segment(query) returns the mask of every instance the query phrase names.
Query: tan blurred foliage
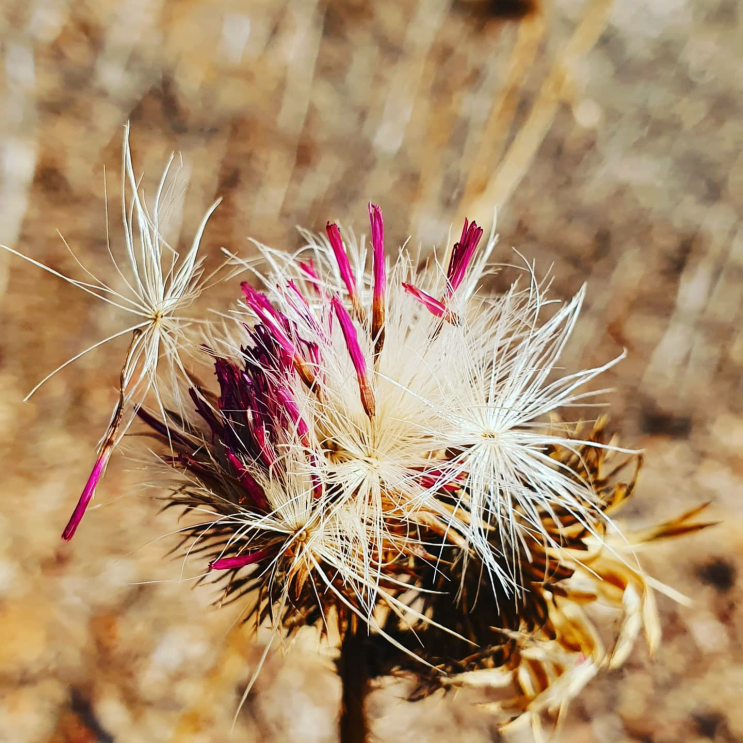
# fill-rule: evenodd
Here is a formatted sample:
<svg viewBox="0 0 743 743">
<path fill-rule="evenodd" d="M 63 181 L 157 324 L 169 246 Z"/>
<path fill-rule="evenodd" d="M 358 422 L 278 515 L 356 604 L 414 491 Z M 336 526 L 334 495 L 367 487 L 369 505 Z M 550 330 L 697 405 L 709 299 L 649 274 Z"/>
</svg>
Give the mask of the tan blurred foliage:
<svg viewBox="0 0 743 743">
<path fill-rule="evenodd" d="M 363 229 L 366 200 L 380 202 L 391 242 L 443 243 L 451 223 L 466 214 L 486 223 L 499 206 L 500 260 L 510 262 L 512 245 L 546 271 L 554 263 L 555 292 L 563 297 L 587 280 L 589 302 L 570 349 L 571 359 L 594 365 L 626 346 L 630 358 L 611 371 L 612 416 L 624 440 L 645 447 L 647 463 L 631 515 L 637 524 L 663 518 L 709 498 L 723 524 L 690 539 L 660 546 L 645 559 L 651 572 L 696 599 L 691 609 L 661 601 L 666 641 L 653 663 L 640 647 L 624 670 L 599 679 L 572 709 L 565 741 L 731 741 L 743 739 L 741 617 L 743 442 L 743 154 L 743 4 L 738 0 L 615 0 L 556 0 L 520 22 L 502 17 L 528 3 L 469 0 L 3 0 L 0 11 L 0 240 L 65 273 L 77 270 L 56 230 L 95 273 L 107 271 L 103 168 L 107 167 L 112 243 L 121 246 L 118 210 L 122 124 L 131 119 L 135 165 L 151 194 L 170 150 L 182 150 L 190 178 L 180 232 L 186 241 L 214 197 L 224 197 L 203 243 L 215 263 L 221 246 L 248 253 L 247 236 L 287 249 L 297 245 L 296 223 L 315 229 L 335 217 Z M 263 650 L 233 627 L 235 612 L 210 610 L 210 589 L 189 591 L 178 560 L 163 559 L 168 541 L 149 543 L 177 526 L 148 499 L 140 463 L 116 459 L 75 541 L 64 545 L 58 537 L 85 479 L 110 409 L 125 340 L 103 347 L 52 379 L 26 406 L 20 401 L 39 379 L 75 353 L 122 327 L 118 313 L 12 256 L 1 254 L 0 447 L 3 469 L 0 521 L 0 742 L 227 741 L 237 701 Z M 272 653 L 236 725 L 234 741 L 333 741 L 339 692 L 329 656 L 316 654 L 317 639 L 309 635 L 285 655 Z M 494 740 L 495 724 L 462 694 L 406 705 L 401 684 L 392 684 L 371 696 L 372 727 L 380 741 Z M 224 285 L 211 301 L 230 301 L 235 289 Z"/>
</svg>

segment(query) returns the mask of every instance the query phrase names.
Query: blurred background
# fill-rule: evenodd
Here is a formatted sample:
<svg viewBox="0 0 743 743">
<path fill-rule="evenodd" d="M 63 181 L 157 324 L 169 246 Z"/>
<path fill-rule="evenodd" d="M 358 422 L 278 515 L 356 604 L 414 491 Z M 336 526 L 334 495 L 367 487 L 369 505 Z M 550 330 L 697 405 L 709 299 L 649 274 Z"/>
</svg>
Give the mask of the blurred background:
<svg viewBox="0 0 743 743">
<path fill-rule="evenodd" d="M 571 708 L 564 741 L 743 741 L 742 610 L 743 512 L 743 4 L 738 0 L 558 0 L 537 4 L 516 0 L 0 0 L 0 241 L 62 272 L 81 277 L 57 230 L 95 274 L 109 278 L 104 190 L 106 168 L 113 246 L 121 249 L 120 170 L 123 125 L 131 120 L 135 168 L 151 196 L 171 150 L 182 151 L 189 183 L 179 230 L 185 245 L 213 199 L 223 197 L 202 244 L 214 266 L 221 247 L 250 255 L 248 236 L 287 250 L 299 245 L 295 224 L 318 230 L 331 218 L 365 231 L 368 199 L 383 206 L 389 244 L 442 245 L 464 215 L 487 223 L 498 205 L 499 260 L 509 261 L 514 246 L 544 272 L 553 266 L 555 296 L 565 298 L 588 282 L 588 304 L 566 355 L 569 368 L 603 363 L 626 347 L 629 357 L 609 373 L 613 422 L 625 443 L 645 448 L 646 462 L 637 495 L 624 514 L 632 524 L 646 525 L 708 500 L 720 525 L 691 538 L 659 545 L 644 557 L 648 571 L 695 599 L 690 609 L 659 598 L 666 640 L 653 660 L 640 642 L 627 665 L 594 681 Z M 44 375 L 86 347 L 123 327 L 120 313 L 13 256 L 0 252 L 0 494 L 0 741 L 4 743 L 277 741 L 334 742 L 340 690 L 329 656 L 311 633 L 270 656 L 229 738 L 233 714 L 264 647 L 235 629 L 236 610 L 211 608 L 214 591 L 180 582 L 181 561 L 164 556 L 172 543 L 154 540 L 176 527 L 172 514 L 159 515 L 135 462 L 117 455 L 74 542 L 58 538 L 87 476 L 110 412 L 127 339 L 108 344 L 52 378 L 26 405 L 21 400 Z M 460 693 L 407 704 L 403 682 L 391 682 L 371 695 L 369 712 L 378 741 L 498 741 L 496 723 Z M 237 286 L 221 286 L 214 302 L 234 300 Z"/>
</svg>

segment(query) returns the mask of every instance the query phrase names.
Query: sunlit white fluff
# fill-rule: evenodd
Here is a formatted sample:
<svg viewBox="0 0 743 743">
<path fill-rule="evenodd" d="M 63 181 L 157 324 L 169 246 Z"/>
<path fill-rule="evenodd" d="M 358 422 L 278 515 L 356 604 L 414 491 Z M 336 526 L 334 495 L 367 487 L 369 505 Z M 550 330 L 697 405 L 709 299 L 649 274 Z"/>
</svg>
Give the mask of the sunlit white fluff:
<svg viewBox="0 0 743 743">
<path fill-rule="evenodd" d="M 515 286 L 461 328 L 468 351 L 460 358 L 464 373 L 449 389 L 445 403 L 436 411 L 450 426 L 442 428 L 448 448 L 456 453 L 448 465 L 453 475 L 464 479 L 472 528 L 469 537 L 473 545 L 488 543 L 486 530 L 497 528 L 503 549 L 516 550 L 518 541 L 528 554 L 531 539 L 541 540 L 558 549 L 544 526 L 545 517 L 557 519 L 555 512 L 564 509 L 591 531 L 604 520 L 592 484 L 549 456 L 550 446 L 574 451 L 584 442 L 572 438 L 549 416 L 600 393 L 582 387 L 621 359 L 621 355 L 603 366 L 568 374 L 557 364 L 574 327 L 583 302 L 584 287 L 567 303 L 557 305 L 548 319 L 542 317 L 548 301 L 545 291 L 532 277 L 528 290 Z"/>
<path fill-rule="evenodd" d="M 96 463 L 76 509 L 63 535 L 66 540 L 72 537 L 116 446 L 129 427 L 136 411 L 150 390 L 154 388 L 161 409 L 158 374 L 164 369 L 172 382 L 173 374 L 188 377 L 181 358 L 185 340 L 184 332 L 195 320 L 184 313 L 203 290 L 203 269 L 199 248 L 207 222 L 219 201 L 207 211 L 188 250 L 182 255 L 168 243 L 163 235 L 170 211 L 178 199 L 178 173 L 172 174 L 173 154 L 166 165 L 156 193 L 152 212 L 148 210 L 134 173 L 129 142 L 129 129 L 127 125 L 124 136 L 122 179 L 122 217 L 124 232 L 126 261 L 120 264 L 107 241 L 107 246 L 116 279 L 125 285 L 122 291 L 114 289 L 111 282 L 103 281 L 84 266 L 64 243 L 88 280 L 72 279 L 7 246 L 3 248 L 132 316 L 134 323 L 101 340 L 70 359 L 48 375 L 31 390 L 26 399 L 56 373 L 89 352 L 119 337 L 132 334 L 132 339 L 122 368 L 119 399 L 114 409 L 108 429 L 99 445 Z M 178 384 L 169 384 L 171 388 L 177 392 Z"/>
<path fill-rule="evenodd" d="M 370 308 L 373 291 L 370 250 L 345 232 L 345 244 L 358 298 L 354 299 L 328 239 L 304 233 L 308 244 L 293 256 L 258 245 L 270 270 L 264 274 L 253 269 L 274 305 L 296 330 L 297 335 L 320 348 L 318 371 L 322 396 L 304 388 L 299 393 L 303 412 L 323 453 L 324 482 L 339 491 L 358 520 L 346 538 L 348 555 L 363 555 L 354 572 L 361 574 L 365 585 L 378 586 L 384 548 L 390 541 L 389 519 L 401 518 L 410 523 L 409 550 L 416 540 L 415 526 L 421 524 L 439 533 L 442 541 L 460 545 L 478 556 L 501 585 L 518 592 L 519 570 L 508 554 L 535 539 L 556 548 L 544 525 L 544 517 L 563 507 L 591 530 L 603 519 L 590 486 L 546 454 L 549 445 L 573 449 L 580 444 L 549 424 L 548 415 L 596 393 L 578 389 L 616 361 L 599 368 L 561 376 L 557 363 L 578 317 L 583 298 L 583 289 L 567 304 L 552 302 L 527 265 L 523 289 L 517 282 L 503 296 L 490 296 L 479 283 L 492 269 L 489 259 L 496 242 L 493 234 L 470 265 L 466 278 L 447 300 L 454 322 L 444 322 L 411 296 L 403 284 L 412 283 L 432 296 L 447 295 L 446 263 L 433 257 L 418 271 L 406 249 L 387 262 L 384 345 L 377 356 L 368 316 L 360 317 L 358 307 Z M 365 411 L 348 345 L 328 303 L 331 296 L 341 297 L 352 316 L 377 408 L 372 417 Z M 455 506 L 441 501 L 435 494 L 446 484 L 462 486 Z M 495 529 L 501 534 L 497 554 L 487 534 Z M 299 265 L 311 259 L 319 281 Z M 543 320 L 547 305 L 554 305 L 551 316 Z"/>
</svg>

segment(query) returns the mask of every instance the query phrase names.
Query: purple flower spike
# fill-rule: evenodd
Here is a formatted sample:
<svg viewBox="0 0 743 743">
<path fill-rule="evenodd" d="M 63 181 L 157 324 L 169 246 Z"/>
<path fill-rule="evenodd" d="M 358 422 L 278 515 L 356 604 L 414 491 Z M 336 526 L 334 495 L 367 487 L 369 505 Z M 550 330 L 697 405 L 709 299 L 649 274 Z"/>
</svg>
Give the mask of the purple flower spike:
<svg viewBox="0 0 743 743">
<path fill-rule="evenodd" d="M 228 557 L 217 559 L 210 563 L 209 570 L 225 570 L 236 569 L 259 562 L 268 556 L 268 550 L 258 550 L 233 557 Z"/>
<path fill-rule="evenodd" d="M 437 317 L 446 318 L 448 311 L 446 306 L 441 302 L 422 290 L 410 284 L 402 282 L 402 285 L 405 291 L 428 309 L 431 313 Z"/>
<path fill-rule="evenodd" d="M 246 302 L 249 307 L 270 332 L 273 337 L 286 353 L 292 356 L 296 355 L 296 346 L 287 333 L 285 326 L 286 318 L 274 308 L 269 299 L 262 293 L 257 291 L 247 282 L 242 282 L 241 286 Z"/>
<path fill-rule="evenodd" d="M 74 535 L 78 527 L 95 492 L 96 487 L 105 470 L 113 448 L 112 446 L 106 446 L 99 455 L 77 504 L 63 532 L 62 537 L 65 541 L 69 541 Z"/>
<path fill-rule="evenodd" d="M 326 226 L 326 231 L 338 265 L 342 280 L 345 284 L 350 297 L 354 310 L 359 317 L 363 315 L 356 287 L 355 281 L 347 254 L 342 239 L 338 225 L 328 222 Z"/>
<path fill-rule="evenodd" d="M 367 414 L 371 419 L 375 414 L 375 401 L 368 377 L 366 361 L 359 343 L 355 327 L 348 312 L 339 298 L 335 295 L 332 299 L 332 305 L 339 322 L 357 377 L 363 406 Z"/>
<path fill-rule="evenodd" d="M 473 258 L 482 235 L 484 231 L 473 221 L 470 225 L 465 218 L 462 235 L 459 242 L 454 245 L 447 273 L 448 284 L 447 289 L 447 297 L 458 289 L 464 279 L 467 269 Z"/>
<path fill-rule="evenodd" d="M 226 454 L 227 458 L 237 474 L 240 483 L 256 507 L 263 511 L 269 511 L 269 504 L 265 495 L 264 491 L 246 467 L 230 449 L 226 449 Z"/>
<path fill-rule="evenodd" d="M 241 287 L 247 304 L 261 322 L 264 329 L 290 358 L 302 380 L 310 387 L 315 383 L 314 374 L 312 370 L 299 353 L 295 340 L 290 337 L 290 324 L 288 318 L 276 309 L 264 294 L 256 290 L 247 282 L 242 282 Z"/>
<path fill-rule="evenodd" d="M 382 348 L 384 340 L 383 329 L 385 318 L 386 269 L 385 264 L 384 239 L 384 224 L 381 210 L 379 206 L 369 203 L 368 207 L 371 225 L 371 236 L 373 248 L 373 273 L 374 279 L 372 325 L 372 336 L 375 340 L 375 354 L 379 354 Z"/>
<path fill-rule="evenodd" d="M 305 447 L 309 447 L 309 429 L 305 421 L 301 416 L 299 408 L 294 398 L 289 390 L 285 387 L 277 387 L 275 393 L 282 404 L 291 422 L 296 428 L 297 433 L 302 443 Z"/>
</svg>

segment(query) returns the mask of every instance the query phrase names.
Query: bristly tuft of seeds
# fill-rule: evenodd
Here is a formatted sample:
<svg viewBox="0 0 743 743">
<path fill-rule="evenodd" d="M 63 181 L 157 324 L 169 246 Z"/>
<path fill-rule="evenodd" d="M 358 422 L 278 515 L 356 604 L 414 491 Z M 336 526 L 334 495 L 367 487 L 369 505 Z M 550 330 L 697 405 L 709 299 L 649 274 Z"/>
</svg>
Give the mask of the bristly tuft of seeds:
<svg viewBox="0 0 743 743">
<path fill-rule="evenodd" d="M 562 421 L 560 411 L 598 395 L 584 386 L 619 359 L 594 369 L 565 374 L 558 363 L 580 312 L 584 289 L 565 305 L 551 300 L 529 265 L 524 267 L 525 284 L 516 281 L 502 296 L 488 293 L 482 286 L 496 238 L 469 221 L 442 264 L 434 258 L 419 270 L 406 249 L 387 257 L 381 209 L 370 203 L 371 247 L 329 222 L 324 237 L 304 233 L 306 246 L 293 256 L 259 245 L 268 273 L 246 265 L 258 282 L 242 282 L 242 301 L 233 312 L 236 329 L 214 337 L 211 349 L 218 389 L 191 387 L 192 415 L 142 416 L 171 454 L 167 460 L 183 479 L 166 502 L 198 517 L 179 532 L 189 554 L 204 554 L 228 601 L 244 598 L 246 618 L 285 634 L 308 624 L 345 635 L 364 622 L 373 648 L 377 674 L 406 673 L 418 678 L 418 697 L 440 687 L 467 684 L 512 686 L 516 693 L 500 707 L 508 718 L 530 719 L 537 735 L 543 713 L 558 714 L 600 668 L 621 663 L 643 624 L 652 648 L 659 634 L 652 587 L 674 593 L 644 575 L 634 555 L 632 538 L 619 533 L 611 514 L 632 492 L 637 472 L 625 484 L 614 480 L 637 455 L 606 436 L 603 419 L 583 438 L 579 426 Z M 615 645 L 607 651 L 581 605 L 601 600 L 619 609 L 623 617 Z M 687 532 L 702 528 L 687 515 L 680 518 Z M 652 536 L 672 534 L 670 524 Z"/>
</svg>

